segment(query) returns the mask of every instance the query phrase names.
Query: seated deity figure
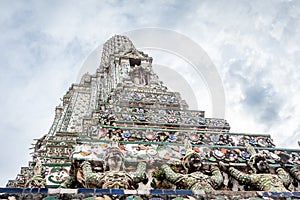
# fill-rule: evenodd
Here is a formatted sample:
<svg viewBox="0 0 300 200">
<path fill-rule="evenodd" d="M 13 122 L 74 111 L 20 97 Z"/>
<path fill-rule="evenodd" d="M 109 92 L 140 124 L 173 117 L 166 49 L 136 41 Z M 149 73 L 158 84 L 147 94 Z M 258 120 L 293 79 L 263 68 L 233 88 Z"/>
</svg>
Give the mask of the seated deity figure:
<svg viewBox="0 0 300 200">
<path fill-rule="evenodd" d="M 223 182 L 223 177 L 218 167 L 216 166 L 211 166 L 210 168 L 211 172 L 211 176 L 205 174 L 201 172 L 202 168 L 202 159 L 199 154 L 192 150 L 190 143 L 186 140 L 185 144 L 186 152 L 185 156 L 182 160 L 182 164 L 187 173 L 186 174 L 178 173 L 174 172 L 170 166 L 166 164 L 162 165 L 161 169 L 162 169 L 165 174 L 166 179 L 175 185 L 176 185 L 177 189 L 184 189 L 197 190 L 212 191 L 218 188 Z"/>
<path fill-rule="evenodd" d="M 262 191 L 268 191 L 285 192 L 289 191 L 285 188 L 290 184 L 290 178 L 288 173 L 282 168 L 278 168 L 276 171 L 277 174 L 271 174 L 269 171 L 269 166 L 267 162 L 266 161 L 265 157 L 261 156 L 256 156 L 253 160 L 253 166 L 249 166 L 252 167 L 254 172 L 253 174 L 249 174 L 242 172 L 237 169 L 233 167 L 229 167 L 228 170 L 229 174 L 232 176 L 242 184 L 248 185 L 253 187 L 255 189 Z"/>
<path fill-rule="evenodd" d="M 118 142 L 116 138 L 112 138 L 112 145 L 109 150 L 104 157 L 104 172 L 95 172 L 93 169 L 90 161 L 84 161 L 82 165 L 83 176 L 85 181 L 85 187 L 90 188 L 96 187 L 97 188 L 105 188 L 128 189 L 138 189 L 138 183 L 142 182 L 145 184 L 147 183 L 148 179 L 146 175 L 146 163 L 142 162 L 138 163 L 137 170 L 133 173 L 127 173 L 124 166 L 125 160 L 124 155 L 118 147 Z"/>
<path fill-rule="evenodd" d="M 138 84 L 148 85 L 150 80 L 151 70 L 151 69 L 150 65 L 146 63 L 142 63 L 141 65 L 137 65 L 131 66 L 128 73 L 130 78 L 133 83 Z"/>
</svg>

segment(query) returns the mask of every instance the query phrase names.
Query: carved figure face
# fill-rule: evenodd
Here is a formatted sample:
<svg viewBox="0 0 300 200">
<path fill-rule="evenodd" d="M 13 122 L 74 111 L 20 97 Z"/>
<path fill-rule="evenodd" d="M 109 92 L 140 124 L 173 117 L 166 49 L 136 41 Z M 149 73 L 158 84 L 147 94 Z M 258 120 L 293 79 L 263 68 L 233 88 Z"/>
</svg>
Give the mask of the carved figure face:
<svg viewBox="0 0 300 200">
<path fill-rule="evenodd" d="M 202 165 L 200 156 L 197 154 L 192 154 L 187 160 L 187 165 L 185 165 L 189 168 L 189 172 L 193 172 L 198 171 L 201 169 Z"/>
<path fill-rule="evenodd" d="M 294 175 L 296 179 L 300 182 L 300 168 L 298 168 L 294 170 Z"/>
<path fill-rule="evenodd" d="M 103 172 L 103 164 L 99 161 L 95 161 L 93 162 L 92 163 L 92 167 L 93 171 L 97 173 L 98 172 Z"/>
<path fill-rule="evenodd" d="M 122 159 L 121 155 L 117 154 L 111 154 L 107 159 L 107 164 L 109 168 L 110 171 L 120 171 L 124 169 L 122 169 L 123 167 L 122 168 L 123 164 L 123 157 Z"/>
<path fill-rule="evenodd" d="M 268 163 L 264 160 L 261 160 L 257 162 L 256 167 L 259 173 L 268 173 L 269 171 L 269 167 Z"/>
</svg>

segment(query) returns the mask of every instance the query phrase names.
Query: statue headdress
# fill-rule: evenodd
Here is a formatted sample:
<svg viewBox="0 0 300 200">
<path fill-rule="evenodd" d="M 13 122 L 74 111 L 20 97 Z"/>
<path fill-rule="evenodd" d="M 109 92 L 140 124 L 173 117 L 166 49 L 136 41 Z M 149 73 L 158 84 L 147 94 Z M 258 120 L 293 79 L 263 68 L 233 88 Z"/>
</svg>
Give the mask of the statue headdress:
<svg viewBox="0 0 300 200">
<path fill-rule="evenodd" d="M 118 136 L 113 136 L 111 139 L 111 146 L 108 151 L 107 151 L 103 157 L 104 163 L 104 169 L 108 168 L 107 167 L 107 161 L 110 156 L 111 158 L 111 155 L 119 155 L 121 157 L 122 161 L 122 165 L 121 167 L 123 171 L 125 168 L 124 161 L 125 163 L 125 157 L 122 151 L 120 150 L 119 145 L 119 141 L 117 137 Z"/>
<path fill-rule="evenodd" d="M 251 155 L 248 161 L 247 162 L 247 163 L 253 172 L 253 173 L 257 173 L 257 169 L 254 167 L 256 166 L 254 166 L 258 159 L 259 160 L 265 159 L 264 157 L 255 151 L 254 147 L 249 144 L 250 143 L 246 143 L 245 145 L 246 147 L 246 151 Z"/>
<path fill-rule="evenodd" d="M 187 173 L 189 169 L 187 165 L 187 162 L 186 162 L 188 158 L 192 155 L 196 155 L 200 157 L 193 149 L 191 144 L 189 140 L 186 138 L 184 142 L 185 148 L 185 152 L 186 150 L 184 157 L 182 159 L 182 165 Z"/>
</svg>

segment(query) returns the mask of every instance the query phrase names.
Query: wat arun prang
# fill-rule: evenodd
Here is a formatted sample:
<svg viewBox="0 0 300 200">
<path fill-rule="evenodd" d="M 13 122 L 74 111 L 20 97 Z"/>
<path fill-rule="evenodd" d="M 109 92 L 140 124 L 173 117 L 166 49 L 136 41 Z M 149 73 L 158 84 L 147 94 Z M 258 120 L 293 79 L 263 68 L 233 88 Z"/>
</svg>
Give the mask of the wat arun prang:
<svg viewBox="0 0 300 200">
<path fill-rule="evenodd" d="M 186 195 L 204 195 L 222 192 L 242 193 L 243 195 L 260 196 L 256 191 L 287 192 L 282 194 L 297 195 L 300 187 L 300 150 L 276 148 L 268 134 L 253 134 L 231 133 L 229 123 L 224 119 L 206 118 L 204 111 L 189 110 L 186 103 L 177 92 L 171 92 L 159 79 L 152 68 L 152 58 L 135 48 L 128 37 L 117 35 L 108 40 L 104 45 L 100 64 L 94 75 L 84 74 L 79 84 L 72 84 L 62 99 L 62 105 L 56 106 L 54 121 L 48 133 L 37 140 L 33 148 L 32 159 L 26 167 L 21 167 L 21 171 L 14 180 L 8 180 L 7 188 L 71 188 L 80 191 L 91 191 L 94 197 L 103 195 L 107 191 L 107 197 L 115 191 L 137 191 L 132 195 L 166 198 L 172 199 L 172 195 L 179 196 L 184 199 Z M 81 190 L 77 188 L 98 188 L 89 190 Z"/>
</svg>

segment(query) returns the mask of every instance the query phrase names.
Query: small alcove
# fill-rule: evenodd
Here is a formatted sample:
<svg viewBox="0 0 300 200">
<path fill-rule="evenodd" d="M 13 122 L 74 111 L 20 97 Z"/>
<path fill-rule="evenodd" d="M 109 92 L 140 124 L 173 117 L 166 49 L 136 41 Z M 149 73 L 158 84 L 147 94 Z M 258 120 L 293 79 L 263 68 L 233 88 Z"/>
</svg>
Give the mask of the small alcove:
<svg viewBox="0 0 300 200">
<path fill-rule="evenodd" d="M 141 59 L 129 58 L 130 67 L 131 65 L 132 67 L 136 65 L 139 66 L 141 65 Z"/>
</svg>

